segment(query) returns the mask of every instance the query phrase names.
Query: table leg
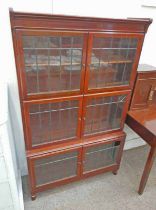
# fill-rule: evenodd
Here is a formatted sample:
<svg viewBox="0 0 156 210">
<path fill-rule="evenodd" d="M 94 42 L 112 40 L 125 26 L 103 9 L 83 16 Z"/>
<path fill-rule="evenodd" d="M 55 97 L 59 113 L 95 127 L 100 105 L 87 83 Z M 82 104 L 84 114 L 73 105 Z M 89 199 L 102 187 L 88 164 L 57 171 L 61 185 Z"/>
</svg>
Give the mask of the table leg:
<svg viewBox="0 0 156 210">
<path fill-rule="evenodd" d="M 138 192 L 140 195 L 142 194 L 146 185 L 151 169 L 155 158 L 156 152 L 156 147 L 152 147 L 152 145 L 148 156 L 148 157 L 143 173 L 140 184 Z"/>
</svg>

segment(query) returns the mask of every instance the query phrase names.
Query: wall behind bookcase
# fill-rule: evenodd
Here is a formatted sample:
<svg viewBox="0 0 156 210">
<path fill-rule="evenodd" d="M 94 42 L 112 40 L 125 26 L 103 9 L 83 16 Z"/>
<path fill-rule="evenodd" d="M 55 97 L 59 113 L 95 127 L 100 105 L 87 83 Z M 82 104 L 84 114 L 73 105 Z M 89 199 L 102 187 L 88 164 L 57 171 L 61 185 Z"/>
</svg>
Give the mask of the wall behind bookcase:
<svg viewBox="0 0 156 210">
<path fill-rule="evenodd" d="M 142 0 L 120 0 L 116 1 L 112 0 L 107 1 L 103 0 L 79 0 L 75 1 L 71 0 L 47 0 L 41 1 L 43 0 L 34 1 L 28 0 L 26 1 L 14 0 L 14 3 L 12 3 L 13 8 L 16 10 L 22 11 L 48 13 L 59 14 L 89 16 L 99 17 L 118 18 L 136 17 L 151 18 L 154 20 L 148 31 L 148 34 L 146 38 L 141 56 L 140 63 L 148 63 L 152 65 L 156 66 L 156 60 L 154 54 L 154 50 L 156 47 L 155 37 L 156 37 L 156 8 L 146 7 L 142 7 Z"/>
</svg>

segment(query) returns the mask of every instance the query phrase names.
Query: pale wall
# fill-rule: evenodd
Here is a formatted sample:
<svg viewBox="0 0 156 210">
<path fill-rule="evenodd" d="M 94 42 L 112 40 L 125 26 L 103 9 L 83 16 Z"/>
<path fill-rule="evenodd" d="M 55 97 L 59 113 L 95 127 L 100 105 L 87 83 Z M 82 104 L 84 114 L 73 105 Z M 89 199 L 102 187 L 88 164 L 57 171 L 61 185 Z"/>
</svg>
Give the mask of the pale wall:
<svg viewBox="0 0 156 210">
<path fill-rule="evenodd" d="M 10 108 L 12 115 L 12 120 L 14 128 L 14 133 L 15 135 L 17 152 L 19 157 L 19 162 L 22 174 L 26 174 L 26 162 L 24 148 L 24 144 L 20 111 L 17 83 L 17 82 L 12 45 L 10 26 L 8 10 L 8 7 L 12 7 L 16 11 L 36 12 L 45 13 L 63 14 L 76 15 L 91 16 L 106 17 L 115 18 L 138 17 L 149 17 L 154 19 L 152 26 L 150 26 L 148 33 L 146 37 L 141 57 L 140 63 L 147 63 L 156 66 L 155 52 L 156 44 L 155 38 L 156 36 L 156 9 L 149 9 L 141 7 L 141 0 L 128 0 L 130 1 L 120 0 L 116 1 L 112 0 L 107 1 L 101 0 L 92 1 L 90 0 L 80 0 L 76 1 L 70 0 L 53 0 L 53 2 L 50 0 L 11 0 L 0 0 L 1 9 L 0 18 L 3 24 L 3 27 L 0 27 L 0 53 L 1 57 L 0 62 L 0 67 L 1 75 L 4 75 L 0 79 L 7 80 L 9 84 L 10 100 Z"/>
</svg>

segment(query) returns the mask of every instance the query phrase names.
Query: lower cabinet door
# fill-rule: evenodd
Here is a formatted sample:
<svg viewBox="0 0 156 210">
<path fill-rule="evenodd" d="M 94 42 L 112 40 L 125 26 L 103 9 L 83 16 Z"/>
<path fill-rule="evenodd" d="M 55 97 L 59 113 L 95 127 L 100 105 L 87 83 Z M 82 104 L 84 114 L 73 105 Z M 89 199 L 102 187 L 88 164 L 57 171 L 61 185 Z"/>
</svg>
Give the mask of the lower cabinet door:
<svg viewBox="0 0 156 210">
<path fill-rule="evenodd" d="M 109 142 L 94 144 L 90 146 L 89 145 L 84 147 L 83 152 L 83 175 L 86 175 L 99 172 L 109 171 L 117 166 L 118 159 L 120 147 L 120 141 L 115 141 L 113 142 Z"/>
<path fill-rule="evenodd" d="M 67 149 L 63 149 L 59 151 L 55 151 L 49 152 L 45 154 L 44 153 L 36 154 L 28 157 L 28 161 L 29 173 L 32 197 L 35 197 L 37 192 L 43 191 L 50 188 L 73 181 L 75 181 L 85 177 L 99 173 L 110 171 L 116 171 L 119 167 L 121 157 L 123 149 L 124 141 L 124 136 L 120 137 L 110 141 L 105 141 L 98 143 L 91 143 L 87 145 L 83 145 L 76 148 Z"/>
<path fill-rule="evenodd" d="M 79 178 L 80 174 L 80 169 L 81 163 L 80 165 L 81 157 L 81 149 L 74 149 L 70 150 L 56 152 L 53 152 L 28 158 L 29 171 L 32 190 L 34 192 L 41 191 L 51 186 L 53 186 L 66 183 L 68 180 L 71 181 L 76 179 Z"/>
</svg>

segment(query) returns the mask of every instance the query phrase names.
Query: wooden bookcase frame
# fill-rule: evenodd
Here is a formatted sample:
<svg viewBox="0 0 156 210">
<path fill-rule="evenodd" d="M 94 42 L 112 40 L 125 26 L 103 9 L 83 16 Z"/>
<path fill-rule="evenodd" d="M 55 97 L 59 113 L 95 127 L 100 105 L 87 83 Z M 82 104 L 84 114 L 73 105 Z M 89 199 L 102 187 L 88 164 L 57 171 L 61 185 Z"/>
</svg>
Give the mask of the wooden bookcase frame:
<svg viewBox="0 0 156 210">
<path fill-rule="evenodd" d="M 53 149 L 51 150 L 53 151 L 45 151 L 45 153 L 40 154 L 34 154 L 28 155 L 27 162 L 28 160 L 28 166 L 30 175 L 29 177 L 31 185 L 31 189 L 32 199 L 36 199 L 36 193 L 43 191 L 52 187 L 56 187 L 56 186 L 72 182 L 73 181 L 77 181 L 83 178 L 86 178 L 90 176 L 99 174 L 103 172 L 111 171 L 115 174 L 116 174 L 118 169 L 119 169 L 121 159 L 125 140 L 125 134 L 122 132 L 114 138 L 111 139 L 110 136 L 105 139 L 98 142 L 93 142 L 87 143 L 85 144 L 81 143 L 77 146 L 71 147 L 69 146 L 68 148 L 59 150 Z M 78 152 L 77 161 L 77 175 L 76 175 L 72 177 L 67 177 L 63 179 L 50 183 L 46 183 L 42 185 L 38 186 L 36 184 L 36 177 L 34 167 L 35 169 L 35 160 L 46 158 L 53 156 L 68 153 L 73 151 L 77 151 Z M 84 173 L 83 169 L 85 158 L 85 153 L 87 148 L 89 148 L 101 145 L 105 145 L 109 144 L 119 142 L 119 150 L 114 164 L 108 165 L 102 168 L 98 169 L 96 169 L 90 172 Z"/>
<path fill-rule="evenodd" d="M 115 174 L 119 168 L 123 150 L 125 135 L 126 134 L 122 131 L 129 103 L 131 93 L 136 75 L 136 72 L 142 48 L 144 37 L 150 24 L 153 23 L 151 19 L 142 18 L 122 19 L 95 18 L 91 17 L 82 17 L 59 15 L 38 14 L 17 12 L 10 10 L 10 16 L 14 49 L 15 55 L 18 82 L 20 99 L 24 134 L 26 146 L 31 191 L 32 199 L 36 199 L 36 193 L 55 186 L 97 174 L 102 172 L 111 171 Z M 74 36 L 78 35 L 83 36 L 83 51 L 81 67 L 81 75 L 80 90 L 74 90 L 55 92 L 49 92 L 34 94 L 27 94 L 26 83 L 26 78 L 23 47 L 22 40 L 22 35 L 35 36 L 68 35 L 66 34 Z M 90 69 L 93 37 L 116 38 L 136 38 L 138 41 L 135 57 L 133 62 L 129 85 L 113 86 L 88 89 Z M 32 147 L 32 143 L 30 129 L 29 106 L 33 104 L 43 104 L 67 100 L 74 100 L 72 99 L 78 100 L 79 104 L 78 125 L 77 138 L 72 141 L 63 141 L 58 144 L 56 142 L 53 144 L 47 144 L 34 148 Z M 119 129 L 104 132 L 99 135 L 82 136 L 83 134 L 85 123 L 86 106 L 87 100 L 95 97 L 97 98 L 101 96 L 116 96 L 121 94 L 126 94 L 127 96 L 124 108 L 122 114 L 121 125 Z M 72 151 L 78 151 L 78 173 L 76 177 L 68 178 L 67 179 L 37 187 L 35 182 L 34 161 L 41 158 Z M 83 173 L 83 164 L 85 152 L 87 148 L 101 144 L 106 144 L 110 142 L 114 142 L 119 141 L 120 145 L 116 160 L 116 164 L 97 170 L 87 173 Z"/>
</svg>

